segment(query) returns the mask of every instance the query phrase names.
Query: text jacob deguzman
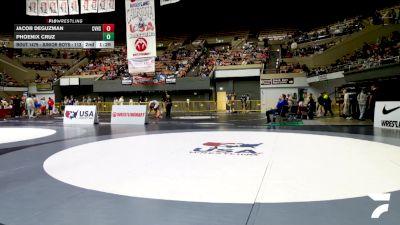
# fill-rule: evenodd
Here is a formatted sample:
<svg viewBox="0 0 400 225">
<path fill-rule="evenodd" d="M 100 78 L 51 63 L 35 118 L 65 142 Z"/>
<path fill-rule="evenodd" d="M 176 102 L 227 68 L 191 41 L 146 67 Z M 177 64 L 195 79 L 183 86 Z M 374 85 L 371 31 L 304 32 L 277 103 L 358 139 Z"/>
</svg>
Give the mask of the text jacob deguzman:
<svg viewBox="0 0 400 225">
<path fill-rule="evenodd" d="M 50 25 L 45 26 L 41 25 L 43 26 L 38 25 L 40 26 L 16 26 L 15 32 L 16 31 L 64 31 L 64 26 L 48 26 Z"/>
</svg>

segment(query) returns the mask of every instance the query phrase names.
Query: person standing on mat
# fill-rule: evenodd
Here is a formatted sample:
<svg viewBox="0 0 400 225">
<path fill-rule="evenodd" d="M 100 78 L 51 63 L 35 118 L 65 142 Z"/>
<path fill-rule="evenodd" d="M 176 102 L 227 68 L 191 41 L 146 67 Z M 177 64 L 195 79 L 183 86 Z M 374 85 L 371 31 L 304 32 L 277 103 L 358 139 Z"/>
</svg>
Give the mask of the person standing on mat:
<svg viewBox="0 0 400 225">
<path fill-rule="evenodd" d="M 166 112 L 166 118 L 171 118 L 172 101 L 171 96 L 169 94 L 166 94 L 164 101 L 165 102 Z"/>
</svg>

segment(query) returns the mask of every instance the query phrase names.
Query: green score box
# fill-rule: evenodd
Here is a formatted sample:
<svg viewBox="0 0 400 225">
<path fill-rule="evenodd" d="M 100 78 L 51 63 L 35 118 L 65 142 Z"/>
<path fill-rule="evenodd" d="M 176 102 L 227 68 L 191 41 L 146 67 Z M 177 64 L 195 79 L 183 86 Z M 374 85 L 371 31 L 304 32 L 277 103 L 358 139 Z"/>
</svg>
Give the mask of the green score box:
<svg viewBox="0 0 400 225">
<path fill-rule="evenodd" d="M 114 32 L 104 32 L 103 35 L 103 41 L 114 41 Z"/>
</svg>

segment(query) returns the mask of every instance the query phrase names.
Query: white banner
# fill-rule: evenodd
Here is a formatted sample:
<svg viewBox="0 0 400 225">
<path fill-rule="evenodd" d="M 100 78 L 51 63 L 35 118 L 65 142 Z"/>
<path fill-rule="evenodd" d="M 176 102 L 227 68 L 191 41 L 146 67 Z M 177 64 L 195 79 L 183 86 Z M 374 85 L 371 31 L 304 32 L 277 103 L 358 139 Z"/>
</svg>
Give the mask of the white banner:
<svg viewBox="0 0 400 225">
<path fill-rule="evenodd" d="M 133 1 L 129 0 L 125 0 L 126 14 L 127 40 L 127 59 L 147 58 L 156 57 L 156 38 L 155 17 L 155 13 L 154 0 L 139 0 Z M 142 72 L 148 72 L 150 71 L 139 71 Z M 150 72 L 155 72 L 154 70 Z"/>
<path fill-rule="evenodd" d="M 90 13 L 97 13 L 98 11 L 98 0 L 90 0 L 90 4 L 89 9 Z"/>
<path fill-rule="evenodd" d="M 49 0 L 38 0 L 38 15 L 41 16 L 48 16 L 49 14 Z"/>
<path fill-rule="evenodd" d="M 58 16 L 58 7 L 57 0 L 49 0 L 49 11 L 48 16 Z"/>
<path fill-rule="evenodd" d="M 58 0 L 58 14 L 59 16 L 63 16 L 68 15 L 68 0 Z"/>
<path fill-rule="evenodd" d="M 128 63 L 129 73 L 133 74 L 144 73 L 151 73 L 155 71 L 155 58 L 151 57 L 152 58 L 136 58 L 128 59 Z"/>
<path fill-rule="evenodd" d="M 138 105 L 134 106 L 130 105 L 121 105 L 123 106 L 117 105 L 113 105 L 112 109 L 111 120 L 111 124 L 128 124 L 139 125 L 143 125 L 146 123 L 147 115 L 147 106 L 143 105 Z"/>
<path fill-rule="evenodd" d="M 38 1 L 36 0 L 27 0 L 26 3 L 26 14 L 30 16 L 37 16 L 38 14 Z"/>
<path fill-rule="evenodd" d="M 176 3 L 180 1 L 181 0 L 160 0 L 160 5 L 163 6 L 164 5 Z"/>
<path fill-rule="evenodd" d="M 99 13 L 110 12 L 115 11 L 115 0 L 99 0 L 98 3 L 99 4 L 98 7 L 98 11 Z"/>
<path fill-rule="evenodd" d="M 78 0 L 68 0 L 69 14 L 70 15 L 75 15 L 79 14 L 79 7 Z"/>
<path fill-rule="evenodd" d="M 81 0 L 81 14 L 93 13 L 97 13 L 98 1 L 96 0 Z"/>
<path fill-rule="evenodd" d="M 106 0 L 106 3 L 107 7 L 106 5 L 106 10 L 107 12 L 111 12 L 115 11 L 115 0 Z"/>
<path fill-rule="evenodd" d="M 78 106 L 69 105 L 65 106 L 63 122 L 65 124 L 91 124 L 98 123 L 98 117 L 97 113 L 96 106 Z"/>
<path fill-rule="evenodd" d="M 375 108 L 374 123 L 374 127 L 382 128 L 395 129 L 399 129 L 400 131 L 400 102 L 376 102 Z"/>
</svg>

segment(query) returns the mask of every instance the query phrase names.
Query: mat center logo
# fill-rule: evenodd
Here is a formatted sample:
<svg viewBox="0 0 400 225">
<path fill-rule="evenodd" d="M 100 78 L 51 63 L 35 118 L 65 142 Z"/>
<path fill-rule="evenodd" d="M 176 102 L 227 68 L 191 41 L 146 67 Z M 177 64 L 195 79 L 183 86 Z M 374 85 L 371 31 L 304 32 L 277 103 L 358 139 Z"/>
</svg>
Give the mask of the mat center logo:
<svg viewBox="0 0 400 225">
<path fill-rule="evenodd" d="M 147 43 L 146 39 L 142 38 L 138 38 L 135 42 L 135 47 L 137 51 L 142 52 L 146 50 L 147 48 Z"/>
<path fill-rule="evenodd" d="M 228 155 L 249 156 L 257 156 L 263 153 L 257 152 L 256 149 L 259 146 L 263 144 L 261 143 L 256 144 L 236 143 L 229 143 L 211 142 L 207 142 L 203 144 L 203 147 L 196 148 L 191 151 L 190 153 L 195 154 L 209 154 Z"/>
</svg>

